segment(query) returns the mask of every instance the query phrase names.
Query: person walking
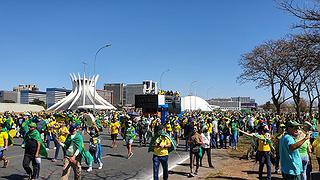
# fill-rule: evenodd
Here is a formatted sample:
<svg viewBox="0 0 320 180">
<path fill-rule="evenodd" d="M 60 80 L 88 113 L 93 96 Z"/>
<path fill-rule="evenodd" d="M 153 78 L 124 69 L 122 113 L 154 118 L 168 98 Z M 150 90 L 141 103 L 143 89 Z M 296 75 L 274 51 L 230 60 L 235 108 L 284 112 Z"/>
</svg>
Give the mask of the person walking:
<svg viewBox="0 0 320 180">
<path fill-rule="evenodd" d="M 148 152 L 152 151 L 154 152 L 152 160 L 153 160 L 153 178 L 154 180 L 158 180 L 159 178 L 159 168 L 160 164 L 162 165 L 163 173 L 163 180 L 167 180 L 169 176 L 168 169 L 168 158 L 170 151 L 171 147 L 175 145 L 171 144 L 174 143 L 170 135 L 166 133 L 165 129 L 166 128 L 161 125 L 160 124 L 158 131 L 152 139 L 149 148 Z"/>
<path fill-rule="evenodd" d="M 29 130 L 26 135 L 24 140 L 25 144 L 25 151 L 22 165 L 29 177 L 29 179 L 38 179 L 39 177 L 40 170 L 41 158 L 38 156 L 41 155 L 46 157 L 48 156 L 45 145 L 44 144 L 40 136 L 40 135 L 39 131 L 35 128 L 37 127 L 36 123 L 32 122 L 29 125 Z M 33 170 L 29 167 L 30 163 L 31 162 L 32 162 Z"/>
<path fill-rule="evenodd" d="M 202 138 L 198 131 L 198 127 L 197 126 L 193 126 L 193 131 L 188 141 L 188 142 L 190 145 L 190 172 L 189 176 L 192 177 L 193 177 L 198 174 L 199 165 L 200 161 L 200 156 L 202 153 L 201 146 L 203 143 Z M 196 168 L 194 172 L 194 162 L 196 159 Z"/>
<path fill-rule="evenodd" d="M 209 167 L 211 168 L 215 167 L 212 164 L 211 158 L 211 154 L 210 139 L 210 133 L 208 131 L 208 127 L 206 126 L 205 125 L 202 129 L 201 138 L 202 136 L 203 144 L 201 146 L 203 153 L 201 157 L 200 158 L 200 166 L 202 166 L 202 160 L 205 153 L 207 154 L 207 158 Z"/>
<path fill-rule="evenodd" d="M 70 174 L 70 168 L 73 168 L 74 172 L 74 179 L 76 180 L 80 180 L 81 178 L 81 159 L 84 158 L 86 163 L 89 167 L 87 171 L 92 171 L 92 165 L 93 159 L 89 152 L 84 150 L 83 147 L 84 147 L 82 135 L 78 132 L 77 133 L 78 128 L 78 124 L 71 124 L 69 128 L 70 133 L 67 137 L 65 143 L 61 143 L 61 146 L 65 148 L 66 150 L 66 155 L 64 159 L 63 171 L 61 176 L 61 180 L 68 180 L 68 178 Z"/>
</svg>

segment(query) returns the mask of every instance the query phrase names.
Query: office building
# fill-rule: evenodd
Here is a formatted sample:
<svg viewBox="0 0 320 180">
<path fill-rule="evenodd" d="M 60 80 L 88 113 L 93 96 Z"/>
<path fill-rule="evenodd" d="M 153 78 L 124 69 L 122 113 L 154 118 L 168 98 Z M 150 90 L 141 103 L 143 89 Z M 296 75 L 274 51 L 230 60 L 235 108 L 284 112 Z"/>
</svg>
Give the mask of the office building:
<svg viewBox="0 0 320 180">
<path fill-rule="evenodd" d="M 20 103 L 20 92 L 12 91 L 6 91 L 2 90 L 4 91 L 0 91 L 0 102 L 3 103 Z"/>
<path fill-rule="evenodd" d="M 62 88 L 47 88 L 46 91 L 46 101 L 47 107 L 50 107 L 59 101 L 64 98 L 71 93 L 71 90 L 69 90 Z"/>
<path fill-rule="evenodd" d="M 28 104 L 32 102 L 36 99 L 39 99 L 41 101 L 46 102 L 46 92 L 37 91 L 23 90 L 20 93 L 20 103 L 23 104 Z"/>
<path fill-rule="evenodd" d="M 143 94 L 143 90 L 144 86 L 143 84 L 128 84 L 126 85 L 125 86 L 125 105 L 128 106 L 134 106 L 135 104 L 135 95 Z"/>
<path fill-rule="evenodd" d="M 108 83 L 110 84 L 105 84 L 104 86 L 104 90 L 108 90 L 113 92 L 113 101 L 112 105 L 117 106 L 123 106 L 124 104 L 124 84 L 122 83 Z"/>
<path fill-rule="evenodd" d="M 108 102 L 112 104 L 114 103 L 113 95 L 113 91 L 107 90 L 97 90 L 99 89 L 96 90 L 99 95 Z"/>
</svg>

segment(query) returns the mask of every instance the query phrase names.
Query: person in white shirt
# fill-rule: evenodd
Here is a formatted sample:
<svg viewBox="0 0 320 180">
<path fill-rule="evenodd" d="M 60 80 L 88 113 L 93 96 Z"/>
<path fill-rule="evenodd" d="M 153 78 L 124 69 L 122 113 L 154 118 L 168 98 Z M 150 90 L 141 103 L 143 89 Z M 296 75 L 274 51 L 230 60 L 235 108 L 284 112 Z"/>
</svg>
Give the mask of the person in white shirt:
<svg viewBox="0 0 320 180">
<path fill-rule="evenodd" d="M 209 135 L 207 126 L 203 126 L 201 135 L 203 142 L 202 146 L 201 144 L 201 148 L 203 152 L 203 153 L 200 159 L 200 166 L 202 166 L 202 160 L 205 153 L 207 154 L 208 164 L 210 168 L 211 168 L 215 167 L 212 165 L 211 156 L 210 139 L 210 133 Z"/>
</svg>

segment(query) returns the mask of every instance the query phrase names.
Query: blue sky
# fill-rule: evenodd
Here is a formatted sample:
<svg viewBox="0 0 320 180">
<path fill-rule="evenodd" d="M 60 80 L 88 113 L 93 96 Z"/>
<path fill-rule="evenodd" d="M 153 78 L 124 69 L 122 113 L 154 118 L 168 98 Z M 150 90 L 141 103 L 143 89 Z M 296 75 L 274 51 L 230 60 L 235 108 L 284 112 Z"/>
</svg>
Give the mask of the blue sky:
<svg viewBox="0 0 320 180">
<path fill-rule="evenodd" d="M 259 104 L 264 103 L 270 99 L 270 94 L 268 90 L 256 89 L 254 84 L 249 83 L 241 85 L 236 82 L 236 78 L 240 74 L 241 70 L 238 64 L 241 54 L 248 52 L 256 46 L 268 40 L 277 39 L 294 32 L 289 26 L 298 21 L 293 16 L 277 8 L 277 4 L 272 0 L 263 1 L 251 0 L 238 1 L 234 0 L 163 0 L 159 1 L 151 0 L 131 0 L 51 1 L 0 1 L 0 60 L 1 64 L 0 89 L 10 90 L 19 84 L 36 84 L 43 90 L 48 87 L 61 87 L 72 88 L 68 73 L 77 72 L 83 72 L 82 60 L 88 62 L 87 71 L 92 74 L 95 51 L 105 44 L 112 43 L 111 47 L 103 49 L 97 56 L 96 71 L 100 76 L 97 88 L 103 88 L 103 84 L 112 82 L 139 83 L 145 80 L 152 80 L 159 81 L 161 73 L 167 69 L 171 69 L 162 77 L 162 88 L 177 90 L 184 95 L 188 94 L 191 82 L 196 81 L 190 89 L 202 98 L 215 97 L 250 96 L 256 99 Z"/>
</svg>

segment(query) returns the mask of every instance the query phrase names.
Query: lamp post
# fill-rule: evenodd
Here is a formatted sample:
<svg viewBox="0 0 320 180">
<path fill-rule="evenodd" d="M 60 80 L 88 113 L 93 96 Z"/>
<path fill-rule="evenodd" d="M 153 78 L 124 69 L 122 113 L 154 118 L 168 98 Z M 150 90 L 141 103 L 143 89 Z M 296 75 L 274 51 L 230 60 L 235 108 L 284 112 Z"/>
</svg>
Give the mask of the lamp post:
<svg viewBox="0 0 320 180">
<path fill-rule="evenodd" d="M 82 63 L 84 66 L 84 75 L 86 71 L 85 72 L 87 63 L 88 62 L 82 61 Z"/>
<path fill-rule="evenodd" d="M 170 69 L 168 69 L 166 70 L 161 73 L 160 80 L 160 90 L 162 90 L 162 78 L 164 74 L 170 71 Z"/>
<path fill-rule="evenodd" d="M 192 109 L 191 105 L 192 105 L 191 101 L 192 93 L 192 89 L 191 89 L 193 84 L 199 81 L 192 81 L 190 84 L 189 91 L 190 89 L 190 112 Z"/>
<path fill-rule="evenodd" d="M 213 88 L 215 86 L 210 86 L 207 90 L 207 95 L 206 93 L 207 99 L 208 101 L 209 95 L 209 90 Z"/>
<path fill-rule="evenodd" d="M 94 74 L 93 72 L 94 75 L 92 76 L 95 76 L 96 66 L 96 59 L 99 52 L 103 49 L 111 46 L 111 44 L 107 44 L 98 49 L 96 53 L 95 52 L 94 65 Z M 95 82 L 94 83 L 94 99 L 93 110 L 95 114 L 95 100 L 96 96 L 95 98 L 96 90 L 96 82 Z M 95 80 L 94 78 L 94 82 Z"/>
</svg>

